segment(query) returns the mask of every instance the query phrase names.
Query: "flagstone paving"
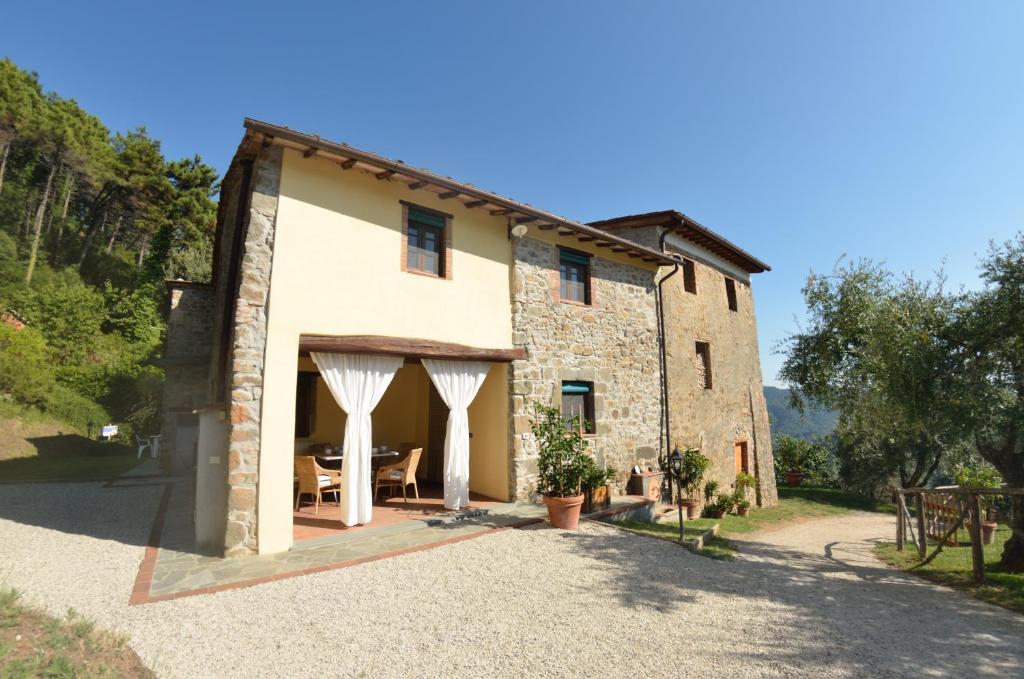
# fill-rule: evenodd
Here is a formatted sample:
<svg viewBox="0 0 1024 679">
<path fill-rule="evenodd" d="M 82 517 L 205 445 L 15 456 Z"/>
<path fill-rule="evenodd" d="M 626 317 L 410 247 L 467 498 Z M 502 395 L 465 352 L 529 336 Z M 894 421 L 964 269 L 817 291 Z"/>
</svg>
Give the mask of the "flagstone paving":
<svg viewBox="0 0 1024 679">
<path fill-rule="evenodd" d="M 183 479 L 169 481 L 171 489 L 160 537 L 159 547 L 152 556 L 151 575 L 144 563 L 132 602 L 142 603 L 254 584 L 346 566 L 479 536 L 498 529 L 518 527 L 543 520 L 547 512 L 543 505 L 504 503 L 453 513 L 441 518 L 434 514 L 377 527 L 371 525 L 351 533 L 341 530 L 334 535 L 299 541 L 289 551 L 276 554 L 229 559 L 196 548 L 192 536 L 191 516 L 192 499 L 191 484 Z M 616 497 L 610 512 L 626 511 L 644 503 L 638 497 Z"/>
</svg>

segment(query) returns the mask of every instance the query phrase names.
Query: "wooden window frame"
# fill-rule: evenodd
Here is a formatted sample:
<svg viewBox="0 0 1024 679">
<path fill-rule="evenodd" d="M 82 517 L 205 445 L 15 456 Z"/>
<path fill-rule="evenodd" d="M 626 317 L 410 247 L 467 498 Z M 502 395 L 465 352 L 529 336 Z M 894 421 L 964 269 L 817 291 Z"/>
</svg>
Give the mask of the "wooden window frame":
<svg viewBox="0 0 1024 679">
<path fill-rule="evenodd" d="M 557 299 L 564 303 L 588 307 L 594 306 L 592 254 L 569 248 L 558 246 L 557 251 L 558 259 L 555 274 L 555 281 L 554 292 Z M 562 266 L 563 254 L 586 259 L 586 263 L 574 262 L 571 263 L 585 267 L 584 302 L 562 296 Z"/>
<path fill-rule="evenodd" d="M 318 373 L 309 371 L 300 371 L 297 376 L 296 395 L 295 428 L 295 438 L 309 438 L 316 429 L 316 401 Z M 305 413 L 301 412 L 304 402 L 306 406 Z M 307 395 L 303 395 L 303 389 L 308 390 Z"/>
<path fill-rule="evenodd" d="M 442 280 L 452 280 L 452 215 L 427 207 L 405 201 L 399 201 L 402 208 L 402 220 L 400 256 L 401 271 Z M 437 273 L 409 266 L 408 262 L 409 252 L 410 209 L 434 215 L 444 219 L 444 227 L 433 227 L 442 230 L 441 246 L 443 251 L 439 253 L 439 266 L 441 270 Z"/>
<path fill-rule="evenodd" d="M 583 395 L 583 416 L 585 426 L 583 431 L 584 435 L 596 435 L 596 422 L 594 396 L 595 387 L 593 382 L 577 380 L 563 380 L 560 384 L 560 396 L 559 409 L 563 412 L 565 392 L 566 386 L 575 386 L 586 387 L 588 391 L 579 395 Z"/>
<path fill-rule="evenodd" d="M 697 293 L 697 288 L 695 270 L 695 262 L 692 260 L 684 258 L 682 266 L 683 272 L 683 278 L 684 290 L 689 293 L 696 295 Z"/>
<path fill-rule="evenodd" d="M 738 312 L 738 301 L 736 287 L 736 281 L 726 275 L 725 280 L 725 284 L 727 299 L 727 304 L 730 311 L 734 312 Z"/>
<path fill-rule="evenodd" d="M 712 362 L 710 342 L 697 340 L 695 343 L 695 352 L 697 360 L 703 362 L 704 368 L 704 390 L 713 390 L 713 379 Z"/>
</svg>

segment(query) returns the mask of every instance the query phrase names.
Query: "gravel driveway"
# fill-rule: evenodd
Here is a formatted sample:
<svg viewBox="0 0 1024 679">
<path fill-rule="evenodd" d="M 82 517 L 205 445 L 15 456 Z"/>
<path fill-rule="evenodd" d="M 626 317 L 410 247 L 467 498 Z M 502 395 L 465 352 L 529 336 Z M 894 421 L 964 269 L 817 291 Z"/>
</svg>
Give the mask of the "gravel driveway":
<svg viewBox="0 0 1024 679">
<path fill-rule="evenodd" d="M 144 661 L 165 677 L 395 677 L 632 676 L 999 677 L 1024 676 L 1024 618 L 887 568 L 870 557 L 871 541 L 893 535 L 893 518 L 861 513 L 806 523 L 745 539 L 741 561 L 719 562 L 696 556 L 674 545 L 592 523 L 573 534 L 540 527 L 511 530 L 460 543 L 349 568 L 220 593 L 134 607 L 126 605 L 160 493 L 157 487 L 105 488 L 98 484 L 0 485 L 0 584 L 19 587 L 29 601 L 60 614 L 71 606 L 105 626 L 125 632 Z"/>
</svg>

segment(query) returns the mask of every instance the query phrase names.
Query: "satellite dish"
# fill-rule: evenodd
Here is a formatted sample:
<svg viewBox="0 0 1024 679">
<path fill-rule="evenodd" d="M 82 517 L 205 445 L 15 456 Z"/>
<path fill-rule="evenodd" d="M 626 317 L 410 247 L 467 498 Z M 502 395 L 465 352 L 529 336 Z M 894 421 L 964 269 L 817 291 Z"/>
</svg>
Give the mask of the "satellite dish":
<svg viewBox="0 0 1024 679">
<path fill-rule="evenodd" d="M 518 224 L 511 228 L 511 235 L 520 238 L 524 236 L 528 231 L 528 227 L 527 224 Z"/>
</svg>

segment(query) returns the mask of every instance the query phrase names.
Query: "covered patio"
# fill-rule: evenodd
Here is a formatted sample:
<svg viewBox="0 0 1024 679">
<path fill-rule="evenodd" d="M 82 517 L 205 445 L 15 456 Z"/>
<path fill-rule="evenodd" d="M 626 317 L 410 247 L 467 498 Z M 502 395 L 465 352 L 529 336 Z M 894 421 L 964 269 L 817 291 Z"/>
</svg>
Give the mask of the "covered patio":
<svg viewBox="0 0 1024 679">
<path fill-rule="evenodd" d="M 425 340 L 370 336 L 335 336 L 301 335 L 296 383 L 295 430 L 295 488 L 292 522 L 293 544 L 412 522 L 421 524 L 474 515 L 510 501 L 510 472 L 507 363 L 526 354 L 522 349 L 485 349 Z"/>
</svg>

